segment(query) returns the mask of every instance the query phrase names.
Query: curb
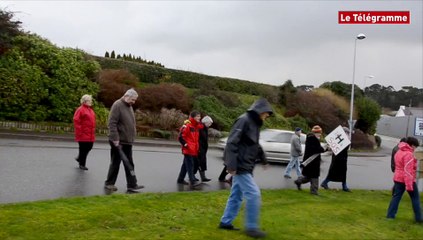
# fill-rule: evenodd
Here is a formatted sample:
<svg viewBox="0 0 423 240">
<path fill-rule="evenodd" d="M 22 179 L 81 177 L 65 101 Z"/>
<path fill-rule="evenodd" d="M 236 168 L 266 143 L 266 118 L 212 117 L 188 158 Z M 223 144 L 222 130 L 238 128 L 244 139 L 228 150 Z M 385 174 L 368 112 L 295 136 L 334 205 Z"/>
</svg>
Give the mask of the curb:
<svg viewBox="0 0 423 240">
<path fill-rule="evenodd" d="M 21 139 L 31 140 L 52 141 L 74 142 L 74 134 L 65 134 L 61 135 L 39 132 L 40 133 L 32 132 L 15 132 L 0 130 L 0 138 Z M 162 139 L 136 138 L 133 145 L 138 146 L 146 146 L 169 147 L 175 147 L 180 148 L 180 144 L 176 139 L 175 141 Z M 108 144 L 108 139 L 104 136 L 97 136 L 95 142 Z M 221 149 L 217 145 L 213 144 L 209 144 L 209 149 Z"/>
</svg>

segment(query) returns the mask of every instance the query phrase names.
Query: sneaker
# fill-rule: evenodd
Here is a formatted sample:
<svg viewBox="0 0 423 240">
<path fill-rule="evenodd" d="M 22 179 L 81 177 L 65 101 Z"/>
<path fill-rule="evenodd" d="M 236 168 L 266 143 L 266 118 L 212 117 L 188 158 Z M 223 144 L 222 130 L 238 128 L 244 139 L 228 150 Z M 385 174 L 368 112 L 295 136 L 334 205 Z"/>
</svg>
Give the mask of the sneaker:
<svg viewBox="0 0 423 240">
<path fill-rule="evenodd" d="M 328 190 L 329 188 L 327 184 L 323 183 L 320 185 L 320 186 L 325 189 Z"/>
<path fill-rule="evenodd" d="M 258 229 L 250 229 L 245 231 L 246 235 L 253 238 L 262 238 L 266 237 L 266 233 Z"/>
<path fill-rule="evenodd" d="M 89 169 L 85 166 L 79 165 L 79 169 L 83 170 L 87 170 Z"/>
<path fill-rule="evenodd" d="M 343 191 L 348 192 L 353 192 L 348 188 L 344 188 Z"/>
<path fill-rule="evenodd" d="M 112 191 L 117 191 L 118 189 L 116 186 L 112 185 L 106 185 L 103 187 L 107 190 Z"/>
<path fill-rule="evenodd" d="M 302 190 L 301 187 L 301 183 L 296 180 L 294 181 L 295 185 L 296 183 L 297 189 L 301 191 Z"/>
<path fill-rule="evenodd" d="M 218 227 L 220 229 L 230 230 L 234 230 L 237 231 L 241 229 L 235 227 L 231 224 L 224 224 L 221 222 Z"/>
<path fill-rule="evenodd" d="M 203 177 L 202 182 L 208 182 L 212 180 L 208 178 L 204 178 Z"/>
<path fill-rule="evenodd" d="M 177 184 L 188 185 L 190 184 L 186 181 L 184 180 L 181 180 L 183 181 L 177 180 Z"/>
<path fill-rule="evenodd" d="M 291 176 L 289 175 L 284 175 L 284 178 L 291 179 Z"/>
<path fill-rule="evenodd" d="M 133 187 L 128 187 L 127 190 L 130 191 L 136 191 L 141 189 L 145 187 L 142 185 L 136 185 Z"/>
</svg>

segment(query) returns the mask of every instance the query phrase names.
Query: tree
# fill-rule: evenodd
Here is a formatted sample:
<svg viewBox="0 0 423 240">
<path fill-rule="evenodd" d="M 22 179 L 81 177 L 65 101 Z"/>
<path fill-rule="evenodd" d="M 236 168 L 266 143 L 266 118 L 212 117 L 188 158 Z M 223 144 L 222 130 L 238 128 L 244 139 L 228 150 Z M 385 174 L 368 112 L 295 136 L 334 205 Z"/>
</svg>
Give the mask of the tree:
<svg viewBox="0 0 423 240">
<path fill-rule="evenodd" d="M 113 58 L 114 60 L 115 56 L 115 52 L 116 51 L 112 50 L 110 58 Z"/>
<path fill-rule="evenodd" d="M 63 49 L 55 46 L 48 41 L 36 35 L 22 34 L 13 38 L 13 47 L 0 57 L 1 86 L 0 89 L 0 118 L 7 119 L 25 121 L 48 121 L 71 122 L 75 108 L 80 105 L 79 100 L 83 94 L 90 94 L 95 96 L 98 90 L 98 85 L 93 82 L 95 74 L 100 68 L 97 62 L 93 61 L 83 51 L 67 48 Z"/>
<path fill-rule="evenodd" d="M 294 86 L 291 80 L 287 80 L 283 85 L 279 87 L 279 103 L 284 106 L 286 106 L 287 103 L 289 98 L 297 92 L 297 90 Z"/>
<path fill-rule="evenodd" d="M 363 98 L 360 98 L 355 101 L 356 109 L 358 113 L 358 119 L 355 127 L 361 130 L 365 133 L 373 135 L 376 131 L 376 125 L 378 120 L 379 120 L 381 113 L 381 108 L 379 104 L 375 101 L 371 99 L 366 97 L 361 97 Z"/>
<path fill-rule="evenodd" d="M 325 88 L 330 90 L 336 94 L 338 95 L 346 98 L 349 99 L 351 98 L 351 84 L 347 84 L 339 81 L 336 81 L 332 82 L 326 82 L 321 85 L 320 88 Z M 359 98 L 363 96 L 363 91 L 356 85 L 354 85 L 354 98 Z"/>
<path fill-rule="evenodd" d="M 109 55 L 109 52 L 107 50 L 105 53 L 105 57 L 107 58 L 111 57 Z"/>
<path fill-rule="evenodd" d="M 0 54 L 2 54 L 12 47 L 12 43 L 11 45 L 12 39 L 16 36 L 17 36 L 22 33 L 21 32 L 20 26 L 22 22 L 18 21 L 13 21 L 12 18 L 14 17 L 13 13 L 5 11 L 1 9 L 0 10 Z"/>
</svg>

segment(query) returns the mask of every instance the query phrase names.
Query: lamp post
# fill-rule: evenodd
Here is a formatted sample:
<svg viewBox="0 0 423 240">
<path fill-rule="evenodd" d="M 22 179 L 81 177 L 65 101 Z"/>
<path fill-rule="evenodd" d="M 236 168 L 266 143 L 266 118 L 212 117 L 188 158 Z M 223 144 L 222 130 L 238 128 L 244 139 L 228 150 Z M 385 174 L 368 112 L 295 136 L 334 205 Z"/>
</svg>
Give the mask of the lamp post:
<svg viewBox="0 0 423 240">
<path fill-rule="evenodd" d="M 354 85 L 355 77 L 355 73 L 356 55 L 356 50 L 357 40 L 360 40 L 365 39 L 366 36 L 363 34 L 361 33 L 356 36 L 356 37 L 354 45 L 354 51 L 353 70 L 352 82 L 351 93 L 350 109 L 349 124 L 349 128 L 350 132 L 349 133 L 349 137 L 351 140 L 352 141 L 353 122 L 352 117 L 353 117 L 353 113 L 354 95 L 354 89 L 355 83 Z"/>
</svg>

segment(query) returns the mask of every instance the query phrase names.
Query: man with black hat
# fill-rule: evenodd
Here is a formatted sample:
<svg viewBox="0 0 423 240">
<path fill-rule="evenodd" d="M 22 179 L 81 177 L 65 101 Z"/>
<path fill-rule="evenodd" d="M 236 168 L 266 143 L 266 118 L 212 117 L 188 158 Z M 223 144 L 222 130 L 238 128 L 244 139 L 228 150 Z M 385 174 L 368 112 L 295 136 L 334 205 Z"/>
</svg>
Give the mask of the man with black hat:
<svg viewBox="0 0 423 240">
<path fill-rule="evenodd" d="M 293 167 L 295 167 L 297 175 L 297 177 L 301 177 L 301 172 L 299 160 L 299 157 L 302 156 L 302 147 L 300 138 L 302 129 L 298 127 L 295 130 L 295 134 L 292 135 L 291 140 L 291 148 L 290 152 L 291 158 L 289 163 L 286 168 L 286 170 L 284 176 L 286 178 L 291 178 L 290 173 Z"/>
</svg>

